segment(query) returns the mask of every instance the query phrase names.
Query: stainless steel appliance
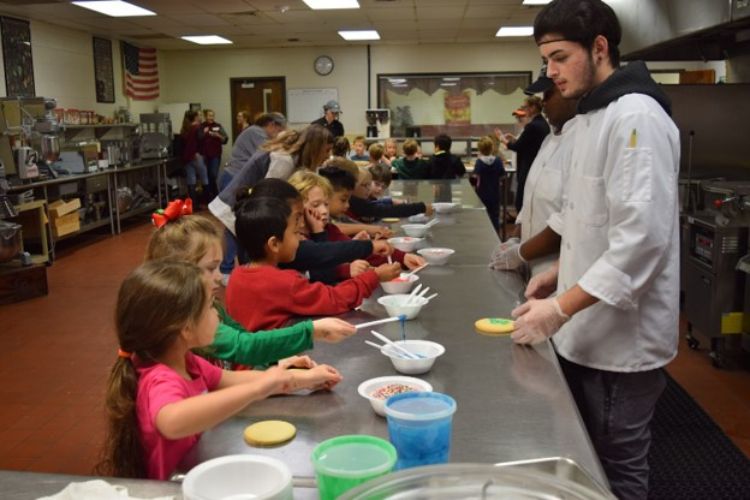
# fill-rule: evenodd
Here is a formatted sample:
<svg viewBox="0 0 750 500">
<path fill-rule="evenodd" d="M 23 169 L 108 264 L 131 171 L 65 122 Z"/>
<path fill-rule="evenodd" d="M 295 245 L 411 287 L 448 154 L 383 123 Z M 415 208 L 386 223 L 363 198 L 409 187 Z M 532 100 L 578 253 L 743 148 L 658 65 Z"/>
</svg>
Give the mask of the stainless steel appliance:
<svg viewBox="0 0 750 500">
<path fill-rule="evenodd" d="M 737 270 L 738 261 L 748 252 L 748 218 L 750 214 L 750 183 L 726 182 L 707 183 L 703 188 L 717 210 L 687 216 L 683 241 L 684 249 L 682 261 L 685 299 L 685 311 L 688 321 L 688 345 L 692 348 L 698 348 L 699 342 L 692 333 L 694 327 L 710 339 L 711 345 L 710 355 L 716 367 L 725 366 L 725 343 L 727 336 L 742 333 L 744 299 L 747 274 Z"/>
<path fill-rule="evenodd" d="M 141 133 L 139 140 L 139 157 L 142 159 L 153 159 L 166 158 L 171 155 L 171 151 L 172 125 L 169 113 L 149 113 L 140 115 Z"/>
<path fill-rule="evenodd" d="M 8 175 L 18 175 L 22 180 L 39 176 L 39 167 L 46 167 L 45 171 L 55 177 L 55 171 L 48 167 L 56 160 L 59 153 L 59 140 L 58 135 L 62 129 L 54 112 L 56 101 L 50 98 L 36 97 L 32 98 L 0 98 L 0 158 L 5 164 Z M 33 164 L 25 160 L 31 159 L 31 152 L 25 151 L 14 155 L 12 151 L 31 147 L 36 153 L 41 152 L 41 157 L 37 155 Z M 19 158 L 25 161 L 19 163 L 15 160 Z"/>
</svg>

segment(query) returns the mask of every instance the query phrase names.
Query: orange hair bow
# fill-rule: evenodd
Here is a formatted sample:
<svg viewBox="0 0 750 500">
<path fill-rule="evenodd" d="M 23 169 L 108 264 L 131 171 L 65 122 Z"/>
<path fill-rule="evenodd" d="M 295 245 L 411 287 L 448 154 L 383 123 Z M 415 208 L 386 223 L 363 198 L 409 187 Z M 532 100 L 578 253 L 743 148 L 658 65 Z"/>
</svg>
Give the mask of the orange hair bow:
<svg viewBox="0 0 750 500">
<path fill-rule="evenodd" d="M 185 215 L 189 215 L 193 214 L 192 201 L 189 197 L 184 200 L 177 199 L 169 202 L 166 208 L 158 210 L 152 214 L 152 222 L 157 228 L 161 228 L 170 221 L 174 221 Z"/>
</svg>

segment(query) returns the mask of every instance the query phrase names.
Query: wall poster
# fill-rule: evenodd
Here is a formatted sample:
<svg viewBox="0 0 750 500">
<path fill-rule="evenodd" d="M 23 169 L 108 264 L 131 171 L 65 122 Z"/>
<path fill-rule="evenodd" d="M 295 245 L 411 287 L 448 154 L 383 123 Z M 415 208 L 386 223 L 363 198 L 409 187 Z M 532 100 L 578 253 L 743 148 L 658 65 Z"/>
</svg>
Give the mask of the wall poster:
<svg viewBox="0 0 750 500">
<path fill-rule="evenodd" d="M 31 41 L 30 25 L 28 21 L 2 16 L 0 20 L 0 29 L 2 33 L 2 44 L 6 85 L 6 95 L 10 97 L 35 97 L 35 88 Z"/>
<path fill-rule="evenodd" d="M 115 98 L 112 44 L 110 40 L 96 37 L 93 37 L 94 73 L 95 77 L 96 101 L 103 103 L 115 103 Z"/>
</svg>

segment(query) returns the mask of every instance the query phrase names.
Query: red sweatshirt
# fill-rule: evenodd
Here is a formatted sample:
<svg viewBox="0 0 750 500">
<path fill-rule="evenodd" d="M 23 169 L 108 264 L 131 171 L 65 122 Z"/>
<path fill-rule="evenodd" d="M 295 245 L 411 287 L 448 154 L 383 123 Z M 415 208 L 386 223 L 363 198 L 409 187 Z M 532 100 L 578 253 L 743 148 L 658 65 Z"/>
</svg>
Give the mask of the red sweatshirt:
<svg viewBox="0 0 750 500">
<path fill-rule="evenodd" d="M 336 241 L 350 241 L 352 238 L 346 235 L 333 223 L 329 223 L 324 227 L 327 234 L 327 241 L 331 242 Z M 338 265 L 336 273 L 338 278 L 345 279 L 351 278 L 349 263 Z M 376 267 L 385 263 L 387 263 L 387 257 L 374 254 L 366 259 L 371 265 Z M 404 258 L 406 254 L 398 249 L 394 249 L 392 256 L 392 261 L 404 264 Z"/>
<path fill-rule="evenodd" d="M 282 327 L 293 316 L 313 316 L 342 314 L 358 306 L 365 298 L 370 296 L 380 283 L 375 271 L 369 271 L 333 286 L 326 285 L 319 282 L 311 283 L 295 270 L 282 270 L 274 266 L 264 265 L 256 267 L 240 266 L 235 268 L 231 275 L 225 297 L 227 313 L 249 331 L 255 331 Z"/>
</svg>

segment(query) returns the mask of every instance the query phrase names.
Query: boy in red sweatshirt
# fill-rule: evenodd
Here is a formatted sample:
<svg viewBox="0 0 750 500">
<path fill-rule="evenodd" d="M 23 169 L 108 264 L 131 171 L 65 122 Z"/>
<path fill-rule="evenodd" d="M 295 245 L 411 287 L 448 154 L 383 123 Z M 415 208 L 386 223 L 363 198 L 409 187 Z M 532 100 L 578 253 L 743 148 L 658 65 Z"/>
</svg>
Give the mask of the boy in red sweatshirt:
<svg viewBox="0 0 750 500">
<path fill-rule="evenodd" d="M 380 281 L 388 281 L 400 275 L 400 267 L 398 263 L 383 265 L 333 286 L 310 282 L 296 271 L 278 269 L 277 264 L 293 261 L 299 244 L 300 232 L 304 226 L 302 201 L 299 197 L 291 203 L 277 198 L 251 196 L 238 202 L 235 208 L 237 240 L 247 252 L 251 263 L 234 269 L 226 291 L 226 304 L 228 313 L 247 329 L 253 331 L 281 326 L 294 316 L 334 315 L 343 313 L 356 307 L 375 290 Z"/>
</svg>

